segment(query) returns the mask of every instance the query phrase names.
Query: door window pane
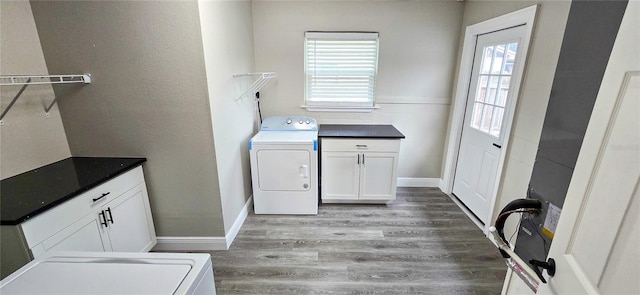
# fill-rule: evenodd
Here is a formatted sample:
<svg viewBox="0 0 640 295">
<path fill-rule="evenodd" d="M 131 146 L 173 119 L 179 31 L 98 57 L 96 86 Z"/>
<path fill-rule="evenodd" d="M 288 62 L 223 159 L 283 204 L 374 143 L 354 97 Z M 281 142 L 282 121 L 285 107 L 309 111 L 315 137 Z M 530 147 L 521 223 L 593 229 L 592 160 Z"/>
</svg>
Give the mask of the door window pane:
<svg viewBox="0 0 640 295">
<path fill-rule="evenodd" d="M 489 133 L 489 131 L 493 115 L 493 111 L 494 107 L 489 105 L 485 105 L 483 109 L 482 121 L 481 122 L 480 130 L 484 132 Z"/>
<path fill-rule="evenodd" d="M 506 76 L 502 76 L 499 84 L 500 86 L 495 104 L 502 107 L 505 107 L 506 103 L 507 95 L 508 95 L 511 78 L 512 77 Z"/>
<path fill-rule="evenodd" d="M 504 109 L 499 107 L 495 107 L 494 110 L 493 119 L 491 125 L 490 134 L 497 137 L 500 135 L 502 122 L 503 121 Z"/>
<path fill-rule="evenodd" d="M 491 63 L 494 50 L 494 46 L 486 46 L 488 47 L 484 47 L 480 71 L 481 74 L 489 74 L 490 72 Z"/>
<path fill-rule="evenodd" d="M 506 54 L 505 55 L 505 60 L 504 65 L 501 72 L 503 74 L 511 75 L 512 73 L 513 68 L 515 60 L 515 58 L 517 50 L 517 43 L 511 43 L 506 46 L 507 50 Z"/>
<path fill-rule="evenodd" d="M 480 124 L 482 117 L 482 109 L 484 105 L 485 104 L 479 103 L 474 103 L 474 108 L 472 117 L 471 122 L 471 126 L 476 129 L 480 129 Z"/>
<path fill-rule="evenodd" d="M 485 102 L 486 101 L 487 89 L 488 76 L 484 75 L 479 76 L 478 86 L 478 90 L 476 93 L 475 101 Z"/>
</svg>

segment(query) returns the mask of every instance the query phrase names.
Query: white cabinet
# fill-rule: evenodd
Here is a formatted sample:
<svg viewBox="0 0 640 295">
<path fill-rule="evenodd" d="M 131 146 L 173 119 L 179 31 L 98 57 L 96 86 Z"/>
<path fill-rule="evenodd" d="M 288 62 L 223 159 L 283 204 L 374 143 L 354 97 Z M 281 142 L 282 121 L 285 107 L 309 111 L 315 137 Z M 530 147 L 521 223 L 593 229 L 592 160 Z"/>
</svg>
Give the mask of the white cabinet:
<svg viewBox="0 0 640 295">
<path fill-rule="evenodd" d="M 90 190 L 44 213 L 26 221 L 20 225 L 26 244 L 34 259 L 46 253 L 55 250 L 59 251 L 130 252 L 145 252 L 150 250 L 156 243 L 155 231 L 152 219 L 145 182 L 142 171 L 140 166 Z"/>
<path fill-rule="evenodd" d="M 395 200 L 400 140 L 374 139 L 344 139 L 322 138 L 321 144 L 321 198 L 323 203 L 356 203 L 360 202 L 377 203 Z"/>
</svg>

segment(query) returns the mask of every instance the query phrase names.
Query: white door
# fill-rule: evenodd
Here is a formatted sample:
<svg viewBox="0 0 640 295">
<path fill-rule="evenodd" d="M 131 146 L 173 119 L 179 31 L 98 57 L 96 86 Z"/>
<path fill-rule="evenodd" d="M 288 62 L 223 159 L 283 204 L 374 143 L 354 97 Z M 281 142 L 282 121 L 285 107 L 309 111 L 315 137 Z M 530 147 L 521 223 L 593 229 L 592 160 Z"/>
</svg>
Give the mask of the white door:
<svg viewBox="0 0 640 295">
<path fill-rule="evenodd" d="M 516 78 L 512 79 L 515 67 L 523 64 L 524 58 L 518 55 L 522 50 L 520 44 L 525 37 L 526 27 L 522 26 L 481 35 L 477 39 L 470 84 L 465 113 L 457 165 L 454 178 L 453 192 L 478 218 L 481 222 L 486 223 L 489 216 L 489 207 L 494 196 L 498 171 L 498 164 L 502 151 L 502 144 L 507 140 L 504 135 L 506 129 L 510 128 L 511 122 L 507 122 L 506 118 L 512 118 L 513 107 L 509 107 L 513 100 L 511 88 Z"/>
<path fill-rule="evenodd" d="M 640 2 L 629 1 L 598 95 L 567 195 L 549 256 L 556 261 L 557 267 L 555 276 L 548 279 L 549 283 L 541 285 L 538 294 L 640 294 L 640 120 L 640 37 L 638 26 L 640 22 Z"/>
</svg>

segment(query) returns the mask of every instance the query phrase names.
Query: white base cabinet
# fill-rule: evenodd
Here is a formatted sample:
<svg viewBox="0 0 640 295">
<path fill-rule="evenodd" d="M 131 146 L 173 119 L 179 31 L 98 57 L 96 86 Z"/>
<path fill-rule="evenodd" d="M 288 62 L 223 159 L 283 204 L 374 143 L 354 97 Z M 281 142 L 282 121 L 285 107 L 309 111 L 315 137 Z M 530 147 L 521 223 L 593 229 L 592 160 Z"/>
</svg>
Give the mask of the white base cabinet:
<svg viewBox="0 0 640 295">
<path fill-rule="evenodd" d="M 90 190 L 44 213 L 26 221 L 20 225 L 26 244 L 33 258 L 37 258 L 50 251 L 137 252 L 148 252 L 156 243 L 156 237 L 148 197 L 141 166 L 132 170 Z"/>
<path fill-rule="evenodd" d="M 384 203 L 396 199 L 396 190 L 400 141 L 399 139 L 388 140 L 384 139 L 347 139 L 321 138 L 321 198 L 323 203 Z"/>
</svg>

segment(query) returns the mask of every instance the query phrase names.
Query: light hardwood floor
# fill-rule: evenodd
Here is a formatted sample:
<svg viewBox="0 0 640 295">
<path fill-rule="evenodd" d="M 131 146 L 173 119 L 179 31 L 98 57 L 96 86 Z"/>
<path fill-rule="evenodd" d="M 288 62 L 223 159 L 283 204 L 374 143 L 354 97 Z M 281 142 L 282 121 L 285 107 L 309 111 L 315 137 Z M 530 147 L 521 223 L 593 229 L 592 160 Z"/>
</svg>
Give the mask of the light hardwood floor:
<svg viewBox="0 0 640 295">
<path fill-rule="evenodd" d="M 398 188 L 397 200 L 389 205 L 320 205 L 318 216 L 262 215 L 249 214 L 242 228 L 229 250 L 211 252 L 218 295 L 233 294 L 499 294 L 507 268 L 497 250 L 474 223 L 444 194 L 436 188 Z"/>
</svg>

